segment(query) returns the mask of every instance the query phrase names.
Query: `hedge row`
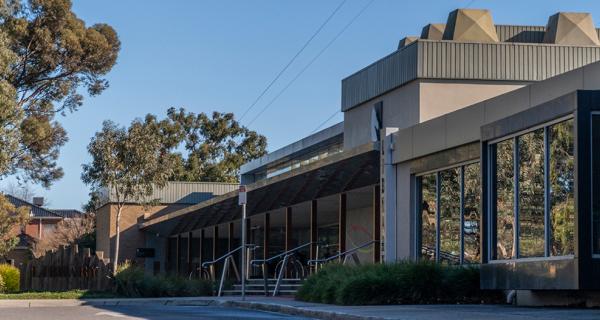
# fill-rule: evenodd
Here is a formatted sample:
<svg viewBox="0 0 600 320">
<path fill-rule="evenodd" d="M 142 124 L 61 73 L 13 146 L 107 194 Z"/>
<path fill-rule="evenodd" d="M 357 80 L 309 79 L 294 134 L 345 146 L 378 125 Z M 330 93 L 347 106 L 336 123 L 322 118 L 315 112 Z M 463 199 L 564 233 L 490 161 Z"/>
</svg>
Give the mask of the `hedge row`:
<svg viewBox="0 0 600 320">
<path fill-rule="evenodd" d="M 190 280 L 185 278 L 172 276 L 157 276 L 146 274 L 142 268 L 134 266 L 128 263 L 125 263 L 119 267 L 115 277 L 115 290 L 118 295 L 129 297 L 173 297 L 196 296 L 208 296 L 212 295 L 213 289 L 213 285 L 211 281 L 194 279 Z"/>
<path fill-rule="evenodd" d="M 502 301 L 502 297 L 499 292 L 491 291 L 483 291 L 479 289 L 479 269 L 475 267 L 461 267 L 449 266 L 426 262 L 402 262 L 394 264 L 373 264 L 361 266 L 344 266 L 337 264 L 327 266 L 307 279 L 299 290 L 296 298 L 304 301 L 345 305 L 421 304 L 448 303 L 473 303 L 496 302 Z"/>
</svg>

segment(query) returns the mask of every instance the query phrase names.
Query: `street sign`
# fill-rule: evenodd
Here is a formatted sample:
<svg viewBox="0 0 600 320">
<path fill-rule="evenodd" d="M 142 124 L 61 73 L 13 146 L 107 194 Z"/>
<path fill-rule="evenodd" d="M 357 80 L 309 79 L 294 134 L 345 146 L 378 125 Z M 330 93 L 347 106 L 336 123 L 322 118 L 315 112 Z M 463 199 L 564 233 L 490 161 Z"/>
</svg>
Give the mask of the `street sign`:
<svg viewBox="0 0 600 320">
<path fill-rule="evenodd" d="M 246 204 L 247 200 L 247 197 L 246 188 L 244 185 L 240 185 L 239 187 L 239 191 L 238 200 L 239 198 L 238 204 L 241 205 Z"/>
</svg>

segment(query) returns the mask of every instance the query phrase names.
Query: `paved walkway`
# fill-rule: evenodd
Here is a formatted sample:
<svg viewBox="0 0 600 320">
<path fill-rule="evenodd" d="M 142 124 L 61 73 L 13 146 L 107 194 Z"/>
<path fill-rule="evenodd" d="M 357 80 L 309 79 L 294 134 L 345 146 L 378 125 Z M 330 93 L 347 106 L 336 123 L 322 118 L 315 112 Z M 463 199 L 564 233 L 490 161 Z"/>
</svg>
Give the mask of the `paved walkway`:
<svg viewBox="0 0 600 320">
<path fill-rule="evenodd" d="M 248 297 L 247 301 L 243 301 L 238 297 L 204 297 L 200 298 L 169 298 L 147 299 L 109 299 L 87 300 L 0 300 L 0 315 L 3 308 L 15 308 L 64 306 L 125 306 L 149 304 L 154 305 L 181 306 L 198 306 L 232 308 L 241 308 L 282 313 L 302 317 L 324 319 L 353 319 L 368 320 L 381 319 L 418 320 L 423 319 L 456 320 L 473 320 L 477 319 L 494 320 L 508 319 L 525 320 L 547 319 L 552 320 L 595 320 L 600 319 L 600 309 L 542 308 L 530 308 L 501 305 L 405 305 L 383 306 L 339 306 L 302 302 L 287 298 Z"/>
<path fill-rule="evenodd" d="M 432 319 L 437 320 L 473 320 L 477 319 L 494 320 L 504 320 L 508 319 L 523 320 L 545 319 L 552 320 L 600 320 L 600 309 L 547 308 L 530 308 L 505 305 L 403 305 L 381 306 L 339 306 L 302 302 L 287 298 L 250 297 L 245 303 L 236 297 L 212 298 L 224 305 L 280 312 L 295 315 L 325 319 L 387 319 L 410 320 Z"/>
</svg>

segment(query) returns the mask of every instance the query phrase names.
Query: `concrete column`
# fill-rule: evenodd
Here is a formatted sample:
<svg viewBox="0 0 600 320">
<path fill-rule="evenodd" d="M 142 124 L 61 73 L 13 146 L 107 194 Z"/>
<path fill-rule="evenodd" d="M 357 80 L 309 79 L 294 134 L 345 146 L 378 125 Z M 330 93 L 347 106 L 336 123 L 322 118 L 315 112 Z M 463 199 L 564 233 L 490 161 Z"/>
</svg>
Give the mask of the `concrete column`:
<svg viewBox="0 0 600 320">
<path fill-rule="evenodd" d="M 203 252 L 204 240 L 205 232 L 204 234 L 204 229 L 201 229 L 200 232 L 199 249 L 199 258 L 200 268 L 203 261 Z"/>
<path fill-rule="evenodd" d="M 264 224 L 263 255 L 263 259 L 268 259 L 269 257 L 269 253 L 270 231 L 270 215 L 269 213 L 265 213 L 264 220 Z M 265 279 L 269 277 L 269 269 L 267 264 L 263 264 L 263 276 Z"/>
<path fill-rule="evenodd" d="M 217 253 L 218 255 L 218 246 L 219 232 L 218 225 L 214 225 L 216 226 L 213 226 L 213 246 L 212 251 L 213 258 L 212 256 L 213 261 L 217 259 L 218 258 Z"/>
<path fill-rule="evenodd" d="M 228 228 L 228 252 L 232 251 L 234 248 L 233 249 L 234 235 L 234 223 L 232 222 L 230 222 Z"/>
<path fill-rule="evenodd" d="M 263 258 L 266 259 L 269 257 L 269 251 L 270 231 L 270 215 L 269 213 L 265 213 L 264 220 L 264 237 L 263 242 L 264 240 L 263 247 Z"/>
<path fill-rule="evenodd" d="M 381 237 L 381 226 L 380 203 L 380 186 L 376 184 L 373 188 L 373 239 L 375 242 L 373 248 L 373 262 L 376 263 L 380 262 L 381 252 L 380 235 Z"/>
<path fill-rule="evenodd" d="M 287 207 L 285 211 L 285 251 L 292 249 L 291 245 L 292 237 L 292 207 Z"/>
<path fill-rule="evenodd" d="M 179 275 L 180 271 L 180 265 L 181 247 L 181 235 L 179 234 L 177 235 L 176 246 L 176 256 L 175 267 L 176 269 L 175 274 Z"/>
<path fill-rule="evenodd" d="M 191 249 L 192 245 L 192 232 L 188 232 L 187 245 L 186 259 L 187 265 L 187 274 L 189 275 L 192 271 L 192 253 Z"/>
<path fill-rule="evenodd" d="M 346 251 L 346 238 L 347 230 L 346 232 L 347 218 L 347 194 L 342 192 L 339 196 L 339 208 L 338 217 L 339 231 L 338 238 L 339 249 L 338 247 L 340 253 Z M 340 257 L 340 260 L 343 260 L 344 257 Z"/>
<path fill-rule="evenodd" d="M 310 208 L 310 243 L 311 241 L 310 248 L 310 259 L 317 259 L 317 246 L 316 242 L 318 238 L 317 213 L 317 200 L 312 200 Z"/>
<path fill-rule="evenodd" d="M 398 260 L 398 245 L 399 241 L 398 236 L 397 195 L 399 190 L 397 190 L 397 180 L 396 167 L 393 163 L 393 151 L 395 147 L 393 137 L 393 133 L 398 131 L 398 128 L 384 128 L 382 131 L 382 157 L 383 161 L 382 168 L 382 180 L 381 185 L 383 186 L 384 206 L 382 209 L 382 224 L 384 227 L 383 234 L 384 250 L 384 261 L 391 262 Z M 410 189 L 406 189 L 401 192 L 410 193 Z"/>
</svg>

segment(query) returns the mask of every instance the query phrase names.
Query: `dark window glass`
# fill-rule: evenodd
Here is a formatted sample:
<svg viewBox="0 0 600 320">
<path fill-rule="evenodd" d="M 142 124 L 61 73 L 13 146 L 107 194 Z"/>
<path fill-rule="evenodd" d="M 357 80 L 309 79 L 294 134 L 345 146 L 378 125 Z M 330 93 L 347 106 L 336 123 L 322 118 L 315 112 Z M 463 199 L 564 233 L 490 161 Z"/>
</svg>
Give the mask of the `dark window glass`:
<svg viewBox="0 0 600 320">
<path fill-rule="evenodd" d="M 496 259 L 509 259 L 513 257 L 514 241 L 514 139 L 504 141 L 500 142 L 495 145 L 496 151 L 496 157 L 495 161 L 496 167 L 496 184 L 495 188 L 496 194 L 496 244 L 497 248 L 496 253 Z"/>
<path fill-rule="evenodd" d="M 426 260 L 435 260 L 436 236 L 436 174 L 431 174 L 421 177 L 421 236 L 422 258 Z"/>
<path fill-rule="evenodd" d="M 573 120 L 569 120 L 550 126 L 549 131 L 550 172 L 550 186 L 551 208 L 550 212 L 551 234 L 551 241 L 550 254 L 556 256 L 574 254 L 574 221 L 575 217 L 574 200 L 574 149 Z"/>
<path fill-rule="evenodd" d="M 479 162 L 464 166 L 464 223 L 463 227 L 464 239 L 464 261 L 467 263 L 480 263 L 480 212 L 481 191 L 480 178 L 480 167 Z"/>
<path fill-rule="evenodd" d="M 460 168 L 454 168 L 442 171 L 438 174 L 441 180 L 440 190 L 441 188 L 440 199 L 440 261 L 447 263 L 454 264 L 460 263 Z"/>
<path fill-rule="evenodd" d="M 519 255 L 522 257 L 540 257 L 545 255 L 545 237 L 544 220 L 545 220 L 544 195 L 544 129 L 542 128 L 518 137 L 519 181 L 518 195 L 519 205 Z"/>
<path fill-rule="evenodd" d="M 600 254 L 600 148 L 596 147 L 600 145 L 600 115 L 593 115 L 592 118 L 592 176 L 593 183 L 592 188 L 592 196 L 593 202 L 592 206 L 593 244 L 593 254 Z"/>
</svg>

